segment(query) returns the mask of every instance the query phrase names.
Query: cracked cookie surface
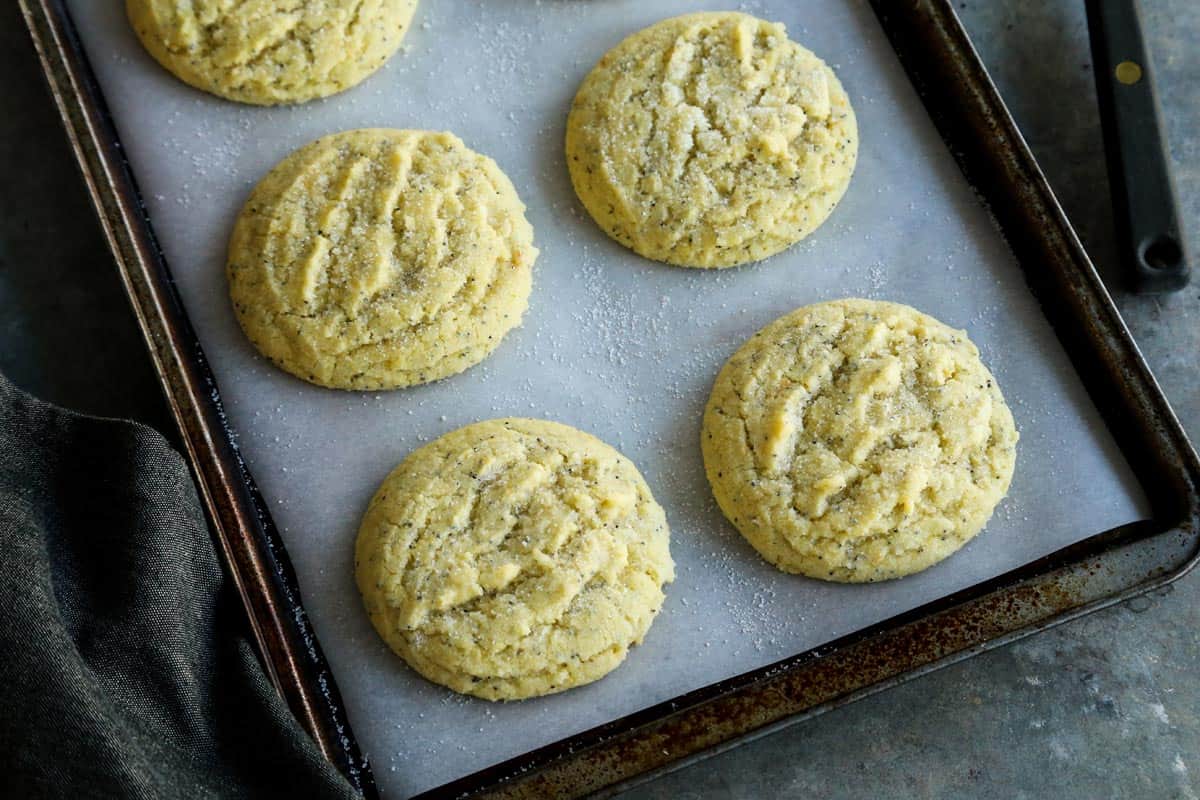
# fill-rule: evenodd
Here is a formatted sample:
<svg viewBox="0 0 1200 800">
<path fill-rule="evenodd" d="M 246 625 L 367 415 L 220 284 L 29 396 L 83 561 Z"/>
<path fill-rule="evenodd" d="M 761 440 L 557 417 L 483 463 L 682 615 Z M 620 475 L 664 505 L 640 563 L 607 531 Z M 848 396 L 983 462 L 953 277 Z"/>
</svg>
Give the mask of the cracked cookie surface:
<svg viewBox="0 0 1200 800">
<path fill-rule="evenodd" d="M 194 87 L 234 101 L 260 105 L 302 102 L 340 92 L 364 80 L 394 54 L 408 29 L 417 0 L 126 0 L 127 16 L 144 47 L 167 70 Z"/>
<path fill-rule="evenodd" d="M 314 141 L 285 158 L 254 188 L 236 223 L 230 242 L 227 272 L 233 304 L 240 323 L 252 343 L 278 366 L 305 380 L 335 389 L 377 390 L 419 384 L 455 374 L 483 360 L 519 322 L 527 306 L 536 251 L 532 231 L 513 185 L 492 160 L 473 151 L 453 134 L 407 130 L 371 129 L 340 133 Z"/>
<path fill-rule="evenodd" d="M 630 646 L 640 643 L 664 601 L 663 586 L 674 578 L 667 522 L 640 473 L 628 459 L 595 437 L 559 423 L 525 419 L 500 419 L 473 424 L 447 434 L 412 453 L 384 480 L 371 502 L 357 535 L 356 579 L 372 624 L 391 648 L 424 677 L 455 690 L 491 700 L 511 700 L 557 692 L 598 679 L 622 663 Z"/>
<path fill-rule="evenodd" d="M 981 530 L 1008 489 L 1015 466 L 1018 431 L 998 386 L 967 335 L 905 305 L 849 298 L 799 308 L 760 330 L 731 357 L 718 375 L 704 415 L 702 446 L 706 472 L 721 510 L 764 557 L 782 570 L 832 581 L 861 582 L 894 578 L 922 570 L 952 554 Z"/>
<path fill-rule="evenodd" d="M 586 209 L 606 233 L 643 256 L 685 267 L 726 267 L 766 258 L 807 236 L 825 220 L 846 191 L 856 162 L 858 137 L 855 118 L 845 91 L 832 71 L 810 51 L 788 39 L 784 28 L 740 12 L 695 13 L 662 21 L 626 38 L 602 58 L 580 86 L 567 121 L 566 156 L 574 188 Z"/>
</svg>

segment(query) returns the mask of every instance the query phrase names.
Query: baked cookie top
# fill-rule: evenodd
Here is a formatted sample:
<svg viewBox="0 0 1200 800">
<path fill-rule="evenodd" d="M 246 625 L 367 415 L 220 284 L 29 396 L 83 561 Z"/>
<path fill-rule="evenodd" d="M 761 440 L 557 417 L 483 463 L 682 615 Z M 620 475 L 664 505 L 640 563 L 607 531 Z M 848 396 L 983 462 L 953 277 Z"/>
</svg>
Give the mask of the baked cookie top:
<svg viewBox="0 0 1200 800">
<path fill-rule="evenodd" d="M 305 380 L 328 387 L 364 390 L 386 389 L 427 382 L 461 371 L 485 358 L 519 322 L 527 306 L 536 247 L 515 188 L 492 160 L 473 151 L 453 134 L 406 130 L 368 129 L 340 133 L 314 141 L 285 158 L 253 190 L 236 223 L 229 248 L 227 271 L 233 305 L 243 329 L 257 348 L 280 367 Z"/>
<path fill-rule="evenodd" d="M 357 84 L 381 66 L 398 48 L 416 9 L 416 0 L 175 0 L 126 0 L 127 14 L 136 33 L 149 53 L 166 69 L 190 85 L 230 100 L 259 105 L 301 102 L 334 94 Z"/>
<path fill-rule="evenodd" d="M 429 680 L 481 698 L 510 700 L 557 692 L 598 679 L 620 664 L 630 647 L 641 641 L 664 600 L 663 585 L 674 578 L 666 518 L 634 464 L 593 436 L 561 424 L 530 419 L 497 419 L 460 428 L 413 452 L 387 477 L 372 500 L 360 528 L 356 550 L 356 578 L 372 623 L 390 647 Z"/>
<path fill-rule="evenodd" d="M 788 39 L 784 27 L 739 12 L 695 13 L 662 21 L 630 36 L 606 54 L 586 78 L 576 96 L 567 122 L 566 155 L 575 191 L 590 214 L 610 236 L 648 258 L 689 267 L 726 267 L 765 258 L 806 237 L 825 220 L 847 189 L 856 161 L 858 136 L 854 114 L 846 94 L 832 70 L 807 49 Z"/>
<path fill-rule="evenodd" d="M 875 581 L 915 573 L 950 555 L 981 530 L 1008 489 L 1014 469 L 1018 436 L 1013 418 L 994 379 L 965 334 L 905 305 L 849 298 L 799 308 L 760 330 L 731 357 L 718 375 L 703 420 L 702 447 L 707 475 L 722 511 L 763 556 L 782 570 L 834 581 Z"/>
</svg>

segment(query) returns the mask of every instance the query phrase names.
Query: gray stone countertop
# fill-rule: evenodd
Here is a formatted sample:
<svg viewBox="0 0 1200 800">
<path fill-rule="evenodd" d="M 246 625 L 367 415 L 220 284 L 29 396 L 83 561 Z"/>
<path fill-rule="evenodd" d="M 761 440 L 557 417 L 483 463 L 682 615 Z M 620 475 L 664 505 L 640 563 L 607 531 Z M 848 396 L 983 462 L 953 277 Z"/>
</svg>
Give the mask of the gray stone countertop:
<svg viewBox="0 0 1200 800">
<path fill-rule="evenodd" d="M 621 795 L 628 800 L 797 797 L 1036 798 L 1199 798 L 1200 785 L 1200 572 L 1167 588 L 956 665 L 658 779 Z M 137 418 L 171 435 L 170 422 L 114 268 L 90 208 L 14 2 L 0 11 L 0 205 L 0 372 L 44 399 L 92 413 Z M 976 0 L 955 6 L 1089 252 L 1112 287 L 1119 272 L 1082 0 Z M 1200 255 L 1200 1 L 1142 0 L 1187 235 Z M 1200 439 L 1200 296 L 1199 279 L 1183 292 L 1154 298 L 1113 292 L 1128 325 L 1192 439 Z"/>
</svg>

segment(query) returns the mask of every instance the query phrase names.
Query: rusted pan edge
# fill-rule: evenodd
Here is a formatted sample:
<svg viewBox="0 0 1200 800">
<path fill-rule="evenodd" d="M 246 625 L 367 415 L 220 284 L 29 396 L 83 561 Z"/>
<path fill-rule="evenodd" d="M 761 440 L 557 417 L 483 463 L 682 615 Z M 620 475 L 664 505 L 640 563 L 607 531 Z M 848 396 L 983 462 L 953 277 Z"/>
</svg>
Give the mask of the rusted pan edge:
<svg viewBox="0 0 1200 800">
<path fill-rule="evenodd" d="M 1151 523 L 1142 522 L 1110 531 L 1094 541 L 1068 548 L 1034 564 L 795 657 L 697 691 L 480 772 L 413 798 L 520 798 L 605 796 L 985 651 L 1168 583 L 1196 562 L 1197 532 L 1194 528 L 1147 536 Z"/>
<path fill-rule="evenodd" d="M 1200 463 L 947 0 L 871 0 L 877 16 L 947 145 L 1013 250 L 1029 284 L 1151 501 L 1153 519 L 1110 531 L 1020 569 L 818 649 L 704 689 L 522 756 L 421 795 L 419 800 L 456 797 L 521 798 L 603 796 L 766 733 L 1172 581 L 1195 565 L 1200 549 Z"/>
<path fill-rule="evenodd" d="M 884 28 L 947 145 L 1013 251 L 1027 281 L 1089 393 L 1148 496 L 1161 531 L 1195 519 L 1197 512 L 1197 455 L 1134 342 L 1102 282 L 956 16 L 948 0 L 871 0 Z"/>
<path fill-rule="evenodd" d="M 149 350 L 170 410 L 177 424 L 215 540 L 247 610 L 258 649 L 272 682 L 328 760 L 335 764 L 363 794 L 377 796 L 376 788 L 351 732 L 338 690 L 302 605 L 295 576 L 274 524 L 228 430 L 217 387 L 200 345 L 190 325 L 153 233 L 107 108 L 62 0 L 20 0 L 21 8 L 78 163 Z"/>
</svg>

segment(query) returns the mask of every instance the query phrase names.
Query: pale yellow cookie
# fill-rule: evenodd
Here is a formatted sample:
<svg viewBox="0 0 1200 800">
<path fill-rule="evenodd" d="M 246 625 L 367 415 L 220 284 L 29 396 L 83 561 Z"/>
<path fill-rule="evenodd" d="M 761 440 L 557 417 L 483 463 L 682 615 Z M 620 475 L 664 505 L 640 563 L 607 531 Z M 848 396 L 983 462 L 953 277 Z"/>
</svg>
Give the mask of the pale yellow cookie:
<svg viewBox="0 0 1200 800">
<path fill-rule="evenodd" d="M 726 267 L 769 257 L 805 237 L 825 220 L 846 191 L 856 160 L 858 138 L 855 118 L 845 91 L 832 71 L 810 51 L 788 39 L 785 28 L 738 12 L 696 13 L 664 20 L 628 37 L 602 58 L 578 90 L 567 124 L 566 153 L 574 189 L 590 214 L 610 236 L 648 258 L 688 267 Z"/>
<path fill-rule="evenodd" d="M 357 84 L 379 68 L 397 50 L 414 14 L 417 0 L 161 0 L 126 0 L 127 15 L 144 47 L 166 69 L 190 85 L 230 100 L 259 105 L 301 102 L 334 94 Z"/>
<path fill-rule="evenodd" d="M 641 642 L 664 600 L 663 586 L 674 578 L 667 522 L 640 473 L 627 458 L 594 437 L 559 423 L 525 419 L 500 419 L 473 424 L 450 433 L 410 454 L 385 480 L 371 502 L 360 529 L 356 549 L 356 578 L 373 625 L 392 649 L 428 680 L 489 700 L 510 700 L 553 693 L 594 681 L 620 665 L 630 647 Z"/>
<path fill-rule="evenodd" d="M 722 511 L 766 559 L 785 571 L 833 581 L 862 582 L 895 578 L 922 570 L 952 554 L 982 529 L 1008 489 L 1014 468 L 1018 435 L 1004 397 L 967 336 L 906 305 L 850 298 L 807 306 L 785 315 L 758 332 L 731 357 L 718 375 L 704 416 L 702 447 L 707 475 Z"/>
<path fill-rule="evenodd" d="M 227 270 L 232 300 L 241 325 L 254 345 L 281 368 L 310 382 L 334 388 L 372 390 L 420 384 L 454 374 L 482 360 L 521 319 L 527 305 L 535 256 L 531 229 L 513 185 L 492 160 L 473 151 L 452 134 L 405 130 L 370 129 L 346 132 L 319 139 L 291 154 L 268 174 L 252 192 L 237 221 L 230 243 Z"/>
</svg>

